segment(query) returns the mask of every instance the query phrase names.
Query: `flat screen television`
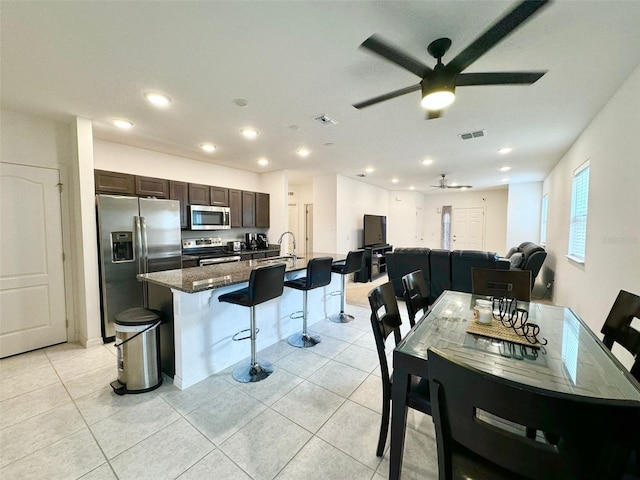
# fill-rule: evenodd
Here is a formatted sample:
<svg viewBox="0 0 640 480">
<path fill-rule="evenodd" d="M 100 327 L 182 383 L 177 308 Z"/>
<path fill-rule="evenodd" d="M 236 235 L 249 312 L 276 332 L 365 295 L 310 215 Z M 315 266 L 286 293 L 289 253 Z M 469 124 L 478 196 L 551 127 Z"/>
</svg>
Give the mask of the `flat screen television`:
<svg viewBox="0 0 640 480">
<path fill-rule="evenodd" d="M 386 216 L 374 215 L 365 214 L 363 219 L 364 235 L 364 246 L 382 245 L 387 243 L 386 230 Z"/>
</svg>

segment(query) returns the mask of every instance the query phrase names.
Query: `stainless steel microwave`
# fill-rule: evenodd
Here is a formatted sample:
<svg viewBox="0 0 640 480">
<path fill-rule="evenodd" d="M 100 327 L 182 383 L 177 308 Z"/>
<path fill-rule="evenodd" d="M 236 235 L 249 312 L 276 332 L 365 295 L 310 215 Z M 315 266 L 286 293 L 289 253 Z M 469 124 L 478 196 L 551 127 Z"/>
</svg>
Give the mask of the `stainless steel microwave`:
<svg viewBox="0 0 640 480">
<path fill-rule="evenodd" d="M 196 205 L 189 205 L 189 225 L 191 230 L 215 230 L 230 229 L 230 208 L 227 207 Z"/>
</svg>

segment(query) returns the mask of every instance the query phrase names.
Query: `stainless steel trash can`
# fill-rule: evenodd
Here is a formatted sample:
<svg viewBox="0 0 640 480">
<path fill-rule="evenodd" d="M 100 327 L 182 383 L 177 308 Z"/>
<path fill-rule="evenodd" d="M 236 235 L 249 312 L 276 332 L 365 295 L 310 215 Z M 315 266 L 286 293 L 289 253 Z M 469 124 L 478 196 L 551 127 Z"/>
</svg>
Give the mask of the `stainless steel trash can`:
<svg viewBox="0 0 640 480">
<path fill-rule="evenodd" d="M 118 378 L 110 384 L 116 394 L 123 395 L 127 393 L 141 393 L 153 390 L 159 387 L 162 382 L 160 366 L 160 348 L 158 327 L 161 322 L 159 315 L 153 311 L 138 307 L 126 310 L 116 315 L 114 319 L 116 339 Z"/>
</svg>

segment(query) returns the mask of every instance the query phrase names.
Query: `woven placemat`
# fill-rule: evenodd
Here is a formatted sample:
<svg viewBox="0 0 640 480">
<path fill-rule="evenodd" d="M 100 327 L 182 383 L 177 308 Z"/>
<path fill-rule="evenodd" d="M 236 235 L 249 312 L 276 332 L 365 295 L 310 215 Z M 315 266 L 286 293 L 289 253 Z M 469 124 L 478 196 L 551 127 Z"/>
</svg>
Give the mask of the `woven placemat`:
<svg viewBox="0 0 640 480">
<path fill-rule="evenodd" d="M 540 344 L 536 341 L 536 343 L 531 343 L 525 338 L 516 334 L 512 329 L 503 325 L 500 321 L 493 319 L 491 324 L 479 324 L 476 320 L 471 319 L 467 328 L 467 332 L 470 333 L 501 340 L 528 346 L 535 348 L 540 348 Z"/>
</svg>

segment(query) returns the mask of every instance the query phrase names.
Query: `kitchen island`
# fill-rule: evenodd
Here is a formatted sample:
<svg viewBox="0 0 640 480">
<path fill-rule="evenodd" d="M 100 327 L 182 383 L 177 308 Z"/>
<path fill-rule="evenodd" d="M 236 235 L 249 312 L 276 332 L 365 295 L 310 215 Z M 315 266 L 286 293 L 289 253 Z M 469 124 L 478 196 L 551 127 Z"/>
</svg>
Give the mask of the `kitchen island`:
<svg viewBox="0 0 640 480">
<path fill-rule="evenodd" d="M 331 256 L 335 261 L 345 259 L 345 255 L 312 252 L 299 257 L 278 257 L 164 271 L 138 275 L 139 280 L 148 282 L 150 286 L 171 289 L 172 300 L 175 371 L 173 383 L 177 388 L 184 389 L 250 356 L 249 342 L 232 341 L 232 336 L 238 332 L 249 328 L 249 308 L 217 301 L 220 295 L 245 287 L 253 269 L 277 263 L 286 263 L 285 281 L 305 276 L 307 264 L 312 258 Z M 282 296 L 257 306 L 256 311 L 257 326 L 260 331 L 257 337 L 257 351 L 261 350 L 301 330 L 302 318 L 291 319 L 291 315 L 302 310 L 302 292 L 285 287 Z M 330 294 L 341 289 L 340 275 L 333 275 L 330 285 L 308 291 L 308 324 L 310 328 L 316 322 L 340 310 L 340 296 Z M 154 304 L 149 308 L 158 308 Z"/>
</svg>

